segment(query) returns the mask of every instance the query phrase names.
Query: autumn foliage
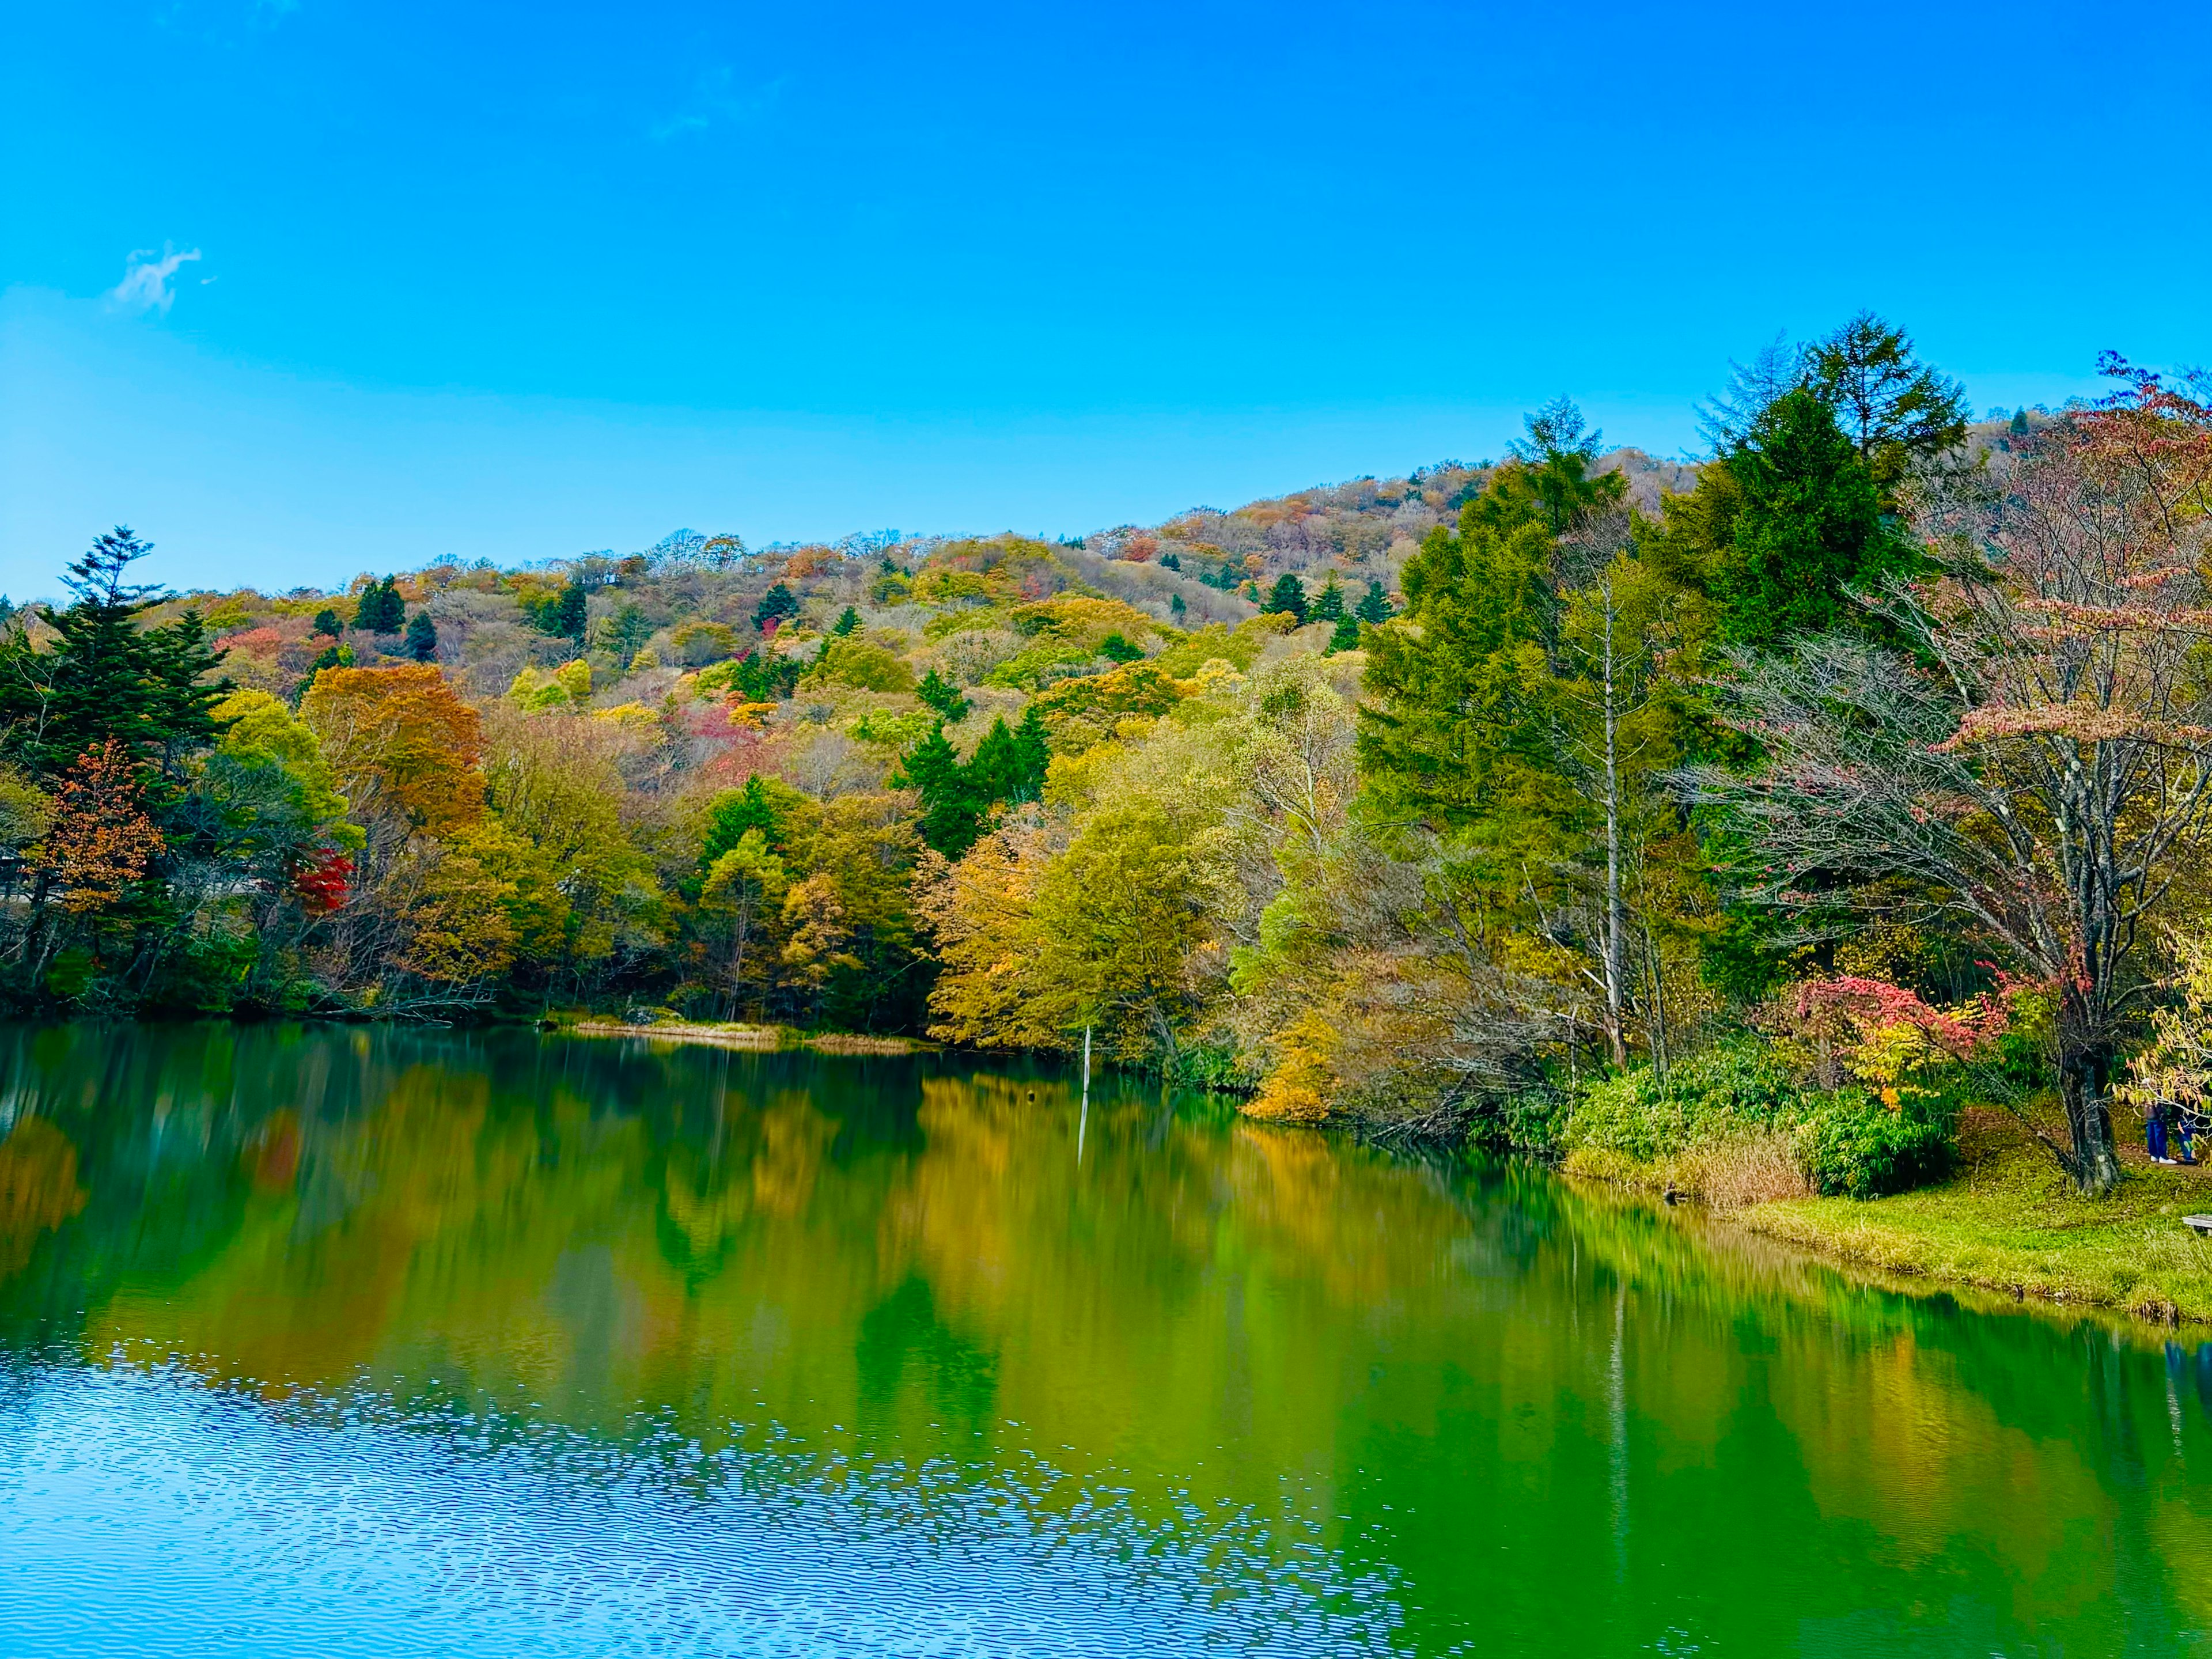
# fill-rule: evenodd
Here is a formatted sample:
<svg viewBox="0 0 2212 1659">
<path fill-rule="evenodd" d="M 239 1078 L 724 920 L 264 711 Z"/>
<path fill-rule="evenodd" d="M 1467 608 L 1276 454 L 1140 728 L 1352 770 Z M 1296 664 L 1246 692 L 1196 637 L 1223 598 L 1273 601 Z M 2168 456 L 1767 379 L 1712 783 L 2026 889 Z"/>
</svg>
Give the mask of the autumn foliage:
<svg viewBox="0 0 2212 1659">
<path fill-rule="evenodd" d="M 165 839 L 146 811 L 140 769 L 120 744 L 112 738 L 82 755 L 61 781 L 53 822 L 40 854 L 40 866 L 61 892 L 64 908 L 76 914 L 105 910 L 117 904 L 146 875 L 149 864 L 165 850 Z"/>
</svg>

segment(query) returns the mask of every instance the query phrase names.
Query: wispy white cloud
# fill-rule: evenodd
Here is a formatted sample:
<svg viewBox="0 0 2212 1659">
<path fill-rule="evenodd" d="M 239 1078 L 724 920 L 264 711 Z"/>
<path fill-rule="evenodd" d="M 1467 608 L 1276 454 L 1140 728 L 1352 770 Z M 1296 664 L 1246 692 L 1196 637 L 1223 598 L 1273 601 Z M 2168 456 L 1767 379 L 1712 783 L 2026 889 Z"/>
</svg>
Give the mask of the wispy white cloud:
<svg viewBox="0 0 2212 1659">
<path fill-rule="evenodd" d="M 781 78 L 750 90 L 740 91 L 736 87 L 733 70 L 725 65 L 701 74 L 690 98 L 674 112 L 649 129 L 651 138 L 660 143 L 705 131 L 717 125 L 750 123 L 763 118 L 777 101 L 782 85 Z"/>
<path fill-rule="evenodd" d="M 175 298 L 173 279 L 182 264 L 203 258 L 198 248 L 180 252 L 167 243 L 159 257 L 150 250 L 134 251 L 129 257 L 124 278 L 106 296 L 115 306 L 135 312 L 167 313 Z"/>
</svg>

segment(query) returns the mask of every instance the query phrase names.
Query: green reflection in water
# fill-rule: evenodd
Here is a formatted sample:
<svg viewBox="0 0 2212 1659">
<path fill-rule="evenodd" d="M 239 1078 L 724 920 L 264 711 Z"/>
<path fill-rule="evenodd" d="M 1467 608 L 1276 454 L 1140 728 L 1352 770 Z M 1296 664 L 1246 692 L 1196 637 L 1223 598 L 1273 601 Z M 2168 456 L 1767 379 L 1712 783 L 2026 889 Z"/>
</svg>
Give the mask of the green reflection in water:
<svg viewBox="0 0 2212 1659">
<path fill-rule="evenodd" d="M 604 1437 L 782 1449 L 782 1480 L 816 1486 L 904 1469 L 933 1492 L 1017 1487 L 1042 1507 L 1115 1516 L 1133 1551 L 1154 1534 L 1222 1541 L 1217 1570 L 1233 1575 L 1243 1548 L 1322 1552 L 1335 1594 L 1386 1585 L 1408 1651 L 2064 1654 L 2206 1651 L 2212 1358 L 2080 1325 L 1897 1295 L 1512 1166 L 1437 1166 L 1233 1120 L 1217 1107 L 1109 1079 L 1095 1090 L 1078 1158 L 1078 1105 L 1066 1076 L 1013 1063 L 747 1054 L 637 1042 L 318 1028 L 0 1028 L 0 1334 L 11 1347 L 100 1364 L 180 1358 L 205 1378 L 270 1397 L 356 1388 Z"/>
</svg>

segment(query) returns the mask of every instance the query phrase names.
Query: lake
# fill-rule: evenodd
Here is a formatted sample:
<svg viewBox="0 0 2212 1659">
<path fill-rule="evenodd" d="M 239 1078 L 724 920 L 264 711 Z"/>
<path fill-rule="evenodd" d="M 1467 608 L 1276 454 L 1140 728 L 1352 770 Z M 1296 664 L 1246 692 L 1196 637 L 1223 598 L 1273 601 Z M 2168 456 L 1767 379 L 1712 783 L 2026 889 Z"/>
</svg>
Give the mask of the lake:
<svg viewBox="0 0 2212 1659">
<path fill-rule="evenodd" d="M 1426 1162 L 1240 1121 L 1218 1103 L 1126 1077 L 1096 1079 L 1086 1113 L 1066 1071 L 1019 1061 L 747 1054 L 636 1040 L 346 1027 L 0 1027 L 0 1652 L 11 1656 L 1538 1654 L 2068 1656 L 2212 1652 L 2212 1351 L 2117 1326 L 1869 1287 L 1680 1216 L 1512 1164 Z"/>
</svg>

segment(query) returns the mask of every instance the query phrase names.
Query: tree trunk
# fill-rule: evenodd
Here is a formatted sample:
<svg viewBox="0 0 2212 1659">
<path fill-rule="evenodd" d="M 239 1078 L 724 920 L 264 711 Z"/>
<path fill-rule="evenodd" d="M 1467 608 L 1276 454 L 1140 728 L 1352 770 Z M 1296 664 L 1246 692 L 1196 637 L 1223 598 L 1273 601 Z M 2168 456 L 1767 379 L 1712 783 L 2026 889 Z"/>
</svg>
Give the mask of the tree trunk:
<svg viewBox="0 0 2212 1659">
<path fill-rule="evenodd" d="M 2110 1052 L 2099 1047 L 2062 1054 L 2060 1064 L 2061 1087 L 2071 1147 L 2069 1172 L 2081 1194 L 2100 1197 L 2115 1189 L 2121 1177 L 2106 1087 L 2110 1070 Z"/>
<path fill-rule="evenodd" d="M 1605 614 L 1603 715 L 1607 864 L 1606 914 L 1603 944 L 1607 1037 L 1615 1069 L 1626 1068 L 1625 939 L 1626 922 L 1622 878 L 1622 834 L 1614 653 L 1614 613 L 1611 589 L 1607 587 Z"/>
</svg>

